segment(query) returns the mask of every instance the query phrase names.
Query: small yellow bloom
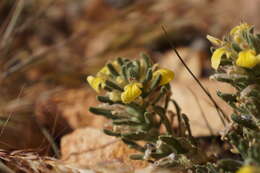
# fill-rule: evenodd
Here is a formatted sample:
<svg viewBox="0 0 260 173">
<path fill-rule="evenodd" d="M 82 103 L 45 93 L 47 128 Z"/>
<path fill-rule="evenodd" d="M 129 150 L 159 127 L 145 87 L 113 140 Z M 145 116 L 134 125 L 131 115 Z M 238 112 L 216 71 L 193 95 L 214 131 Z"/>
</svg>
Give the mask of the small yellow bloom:
<svg viewBox="0 0 260 173">
<path fill-rule="evenodd" d="M 87 80 L 90 85 L 96 92 L 100 92 L 100 87 L 103 87 L 105 84 L 105 79 L 100 77 L 97 77 L 89 76 L 88 75 Z"/>
<path fill-rule="evenodd" d="M 138 97 L 141 95 L 142 91 L 140 88 L 142 88 L 142 84 L 137 82 L 135 82 L 130 84 L 129 84 L 124 87 L 124 91 L 121 95 L 121 99 L 123 102 L 124 103 L 129 103 L 133 101 Z"/>
<path fill-rule="evenodd" d="M 216 70 L 217 70 L 220 64 L 222 56 L 225 55 L 226 55 L 228 59 L 231 55 L 231 52 L 226 49 L 225 47 L 223 47 L 216 49 L 213 53 L 213 54 L 211 58 L 211 66 Z"/>
<path fill-rule="evenodd" d="M 206 36 L 209 41 L 214 45 L 217 46 L 221 46 L 223 42 L 220 40 L 212 36 L 208 35 Z"/>
<path fill-rule="evenodd" d="M 109 75 L 110 74 L 109 70 L 107 66 L 104 66 L 98 73 L 98 74 Z"/>
<path fill-rule="evenodd" d="M 110 72 L 107 66 L 105 65 L 97 74 L 97 76 L 106 76 L 110 75 Z M 120 69 L 120 66 L 117 61 L 113 61 L 112 64 L 115 69 L 118 70 Z"/>
<path fill-rule="evenodd" d="M 246 30 L 250 28 L 252 26 L 246 23 L 241 23 L 241 24 L 235 27 L 230 31 L 230 35 L 233 36 L 237 34 L 240 34 L 241 32 Z"/>
<path fill-rule="evenodd" d="M 251 166 L 243 166 L 243 167 L 239 169 L 236 173 L 260 173 L 260 168 L 259 167 Z"/>
<path fill-rule="evenodd" d="M 241 34 L 242 32 L 247 30 L 250 29 L 251 25 L 248 25 L 247 23 L 244 23 L 240 24 L 240 25 L 233 28 L 230 32 L 230 34 L 237 43 L 241 43 L 242 42 L 242 38 Z"/>
<path fill-rule="evenodd" d="M 174 72 L 170 70 L 165 68 L 160 68 L 162 69 L 156 70 L 153 74 L 153 78 L 159 75 L 161 75 L 162 79 L 161 77 L 160 85 L 164 85 L 168 83 L 172 80 L 173 80 L 174 76 Z"/>
<path fill-rule="evenodd" d="M 239 53 L 238 58 L 236 62 L 237 65 L 241 67 L 250 68 L 252 68 L 259 63 L 259 56 L 256 56 L 256 52 L 255 51 L 251 49 L 246 49 L 248 50 L 244 50 Z"/>
</svg>

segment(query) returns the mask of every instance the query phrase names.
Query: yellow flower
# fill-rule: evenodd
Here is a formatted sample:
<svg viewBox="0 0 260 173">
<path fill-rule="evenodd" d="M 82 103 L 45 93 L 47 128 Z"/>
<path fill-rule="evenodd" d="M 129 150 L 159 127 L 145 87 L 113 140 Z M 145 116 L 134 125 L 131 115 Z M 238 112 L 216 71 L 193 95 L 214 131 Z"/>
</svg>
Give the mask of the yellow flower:
<svg viewBox="0 0 260 173">
<path fill-rule="evenodd" d="M 239 53 L 238 58 L 236 62 L 237 65 L 241 67 L 250 68 L 252 68 L 259 63 L 259 56 L 256 56 L 256 52 L 255 51 L 251 49 L 246 49 L 248 50 L 244 50 Z"/>
<path fill-rule="evenodd" d="M 230 31 L 230 35 L 235 36 L 233 35 L 239 34 L 243 31 L 247 30 L 248 29 L 252 26 L 246 23 L 241 23 L 241 24 L 235 27 Z"/>
<path fill-rule="evenodd" d="M 243 167 L 239 169 L 236 173 L 260 173 L 260 168 L 259 167 L 251 166 L 243 166 Z"/>
<path fill-rule="evenodd" d="M 240 25 L 233 28 L 230 32 L 230 34 L 237 43 L 241 43 L 242 42 L 242 38 L 241 34 L 242 32 L 247 30 L 250 29 L 251 25 L 248 25 L 247 23 L 244 23 L 240 24 Z"/>
<path fill-rule="evenodd" d="M 214 45 L 217 46 L 221 46 L 223 42 L 220 40 L 212 36 L 208 35 L 206 36 L 209 41 Z"/>
<path fill-rule="evenodd" d="M 123 102 L 124 103 L 129 103 L 133 101 L 138 97 L 141 95 L 142 91 L 140 88 L 142 88 L 142 84 L 137 82 L 135 82 L 130 84 L 129 84 L 124 87 L 124 91 L 121 95 L 121 99 Z"/>
<path fill-rule="evenodd" d="M 97 77 L 89 76 L 88 75 L 87 80 L 90 85 L 96 92 L 100 92 L 100 87 L 103 87 L 105 84 L 105 79 L 100 77 Z"/>
<path fill-rule="evenodd" d="M 174 76 L 174 72 L 170 70 L 165 68 L 160 68 L 162 69 L 156 70 L 153 74 L 153 78 L 154 78 L 159 75 L 161 75 L 162 79 L 161 77 L 160 85 L 164 85 L 168 83 L 172 80 L 173 80 Z"/>
<path fill-rule="evenodd" d="M 97 74 L 109 75 L 110 74 L 109 70 L 107 66 L 104 66 Z"/>
<path fill-rule="evenodd" d="M 97 76 L 106 76 L 110 75 L 110 72 L 107 66 L 105 65 L 97 74 Z M 112 64 L 115 69 L 118 70 L 120 69 L 120 66 L 117 61 L 113 61 Z"/>
<path fill-rule="evenodd" d="M 211 66 L 216 70 L 217 70 L 220 64 L 222 56 L 225 55 L 226 55 L 228 59 L 231 55 L 231 52 L 226 49 L 225 47 L 223 47 L 216 49 L 213 53 L 213 54 L 211 58 Z"/>
</svg>

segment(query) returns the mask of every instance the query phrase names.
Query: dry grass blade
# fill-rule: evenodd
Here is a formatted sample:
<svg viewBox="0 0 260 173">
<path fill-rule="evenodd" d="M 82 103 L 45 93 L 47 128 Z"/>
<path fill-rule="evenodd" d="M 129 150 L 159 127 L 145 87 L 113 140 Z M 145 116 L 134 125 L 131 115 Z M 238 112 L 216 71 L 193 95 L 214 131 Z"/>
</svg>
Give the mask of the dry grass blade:
<svg viewBox="0 0 260 173">
<path fill-rule="evenodd" d="M 9 124 L 8 123 L 10 120 L 12 116 L 12 113 L 10 113 L 7 118 L 7 119 L 4 120 L 4 122 L 1 122 L 2 126 L 0 133 L 0 137 L 3 135 L 5 127 Z"/>
<path fill-rule="evenodd" d="M 0 46 L 0 50 L 4 47 L 5 47 L 6 44 L 11 37 L 10 37 L 15 27 L 15 25 L 20 14 L 21 13 L 24 6 L 24 0 L 18 0 L 15 6 L 15 8 L 9 23 L 8 24 L 6 29 L 5 30 L 1 39 Z"/>
<path fill-rule="evenodd" d="M 35 152 L 24 150 L 18 150 L 10 152 L 4 150 L 0 150 L 0 171 L 2 167 L 4 170 L 9 170 L 9 172 L 5 171 L 3 172 L 10 173 L 18 172 L 31 173 L 84 173 L 92 173 L 94 172 L 89 170 L 83 169 L 85 170 L 81 169 L 67 165 L 60 161 L 50 157 L 43 157 L 38 154 Z"/>
<path fill-rule="evenodd" d="M 57 157 L 59 158 L 60 157 L 60 153 L 58 148 L 53 138 L 47 129 L 42 126 L 39 125 L 39 126 L 41 130 L 41 131 L 50 144 L 56 156 Z"/>
<path fill-rule="evenodd" d="M 230 122 L 229 118 L 227 116 L 224 112 L 219 106 L 216 102 L 211 95 L 199 80 L 193 73 L 184 61 L 183 59 L 178 52 L 172 42 L 168 39 L 169 37 L 169 36 L 164 26 L 162 26 L 162 30 L 164 31 L 166 39 L 171 47 L 174 51 L 177 56 L 184 66 L 185 68 L 194 79 L 200 87 L 208 97 L 211 101 L 217 110 L 219 114 L 218 114 L 220 119 L 224 126 L 226 126 L 226 124 L 225 119 L 228 122 Z"/>
<path fill-rule="evenodd" d="M 1 161 L 0 162 L 0 172 L 2 172 L 2 171 L 6 173 L 15 173 L 13 170 L 8 167 Z"/>
<path fill-rule="evenodd" d="M 41 132 L 46 139 L 49 143 L 54 153 L 57 158 L 60 158 L 61 155 L 60 154 L 59 148 L 56 143 L 55 140 L 55 139 L 52 135 L 48 130 L 49 129 L 47 129 L 36 120 L 35 116 L 32 116 L 32 119 L 33 117 L 35 123 L 36 123 L 38 127 L 41 131 Z M 42 143 L 44 141 L 43 139 Z M 48 146 L 47 146 L 48 148 L 50 147 Z M 54 126 L 53 128 L 55 128 Z"/>
<path fill-rule="evenodd" d="M 5 123 L 4 121 L 1 129 L 0 132 L 0 137 L 3 135 L 5 127 L 9 124 L 8 123 L 10 120 L 12 116 L 13 112 L 10 112 L 6 120 L 5 119 Z M 17 97 L 19 99 L 25 87 L 25 85 L 23 85 Z"/>
<path fill-rule="evenodd" d="M 43 7 L 41 7 L 37 13 L 38 14 L 36 14 L 28 19 L 28 20 L 24 22 L 26 23 L 24 23 L 18 28 L 14 31 L 14 34 L 20 33 L 24 31 L 26 29 L 38 19 L 42 16 L 43 16 L 47 9 L 51 7 L 55 2 L 54 0 L 50 0 L 50 2 L 48 2 L 48 4 Z"/>
<path fill-rule="evenodd" d="M 0 77 L 0 81 L 4 80 L 6 78 L 10 75 L 21 70 L 26 67 L 26 66 L 31 64 L 35 62 L 36 61 L 40 60 L 42 56 L 46 55 L 51 52 L 58 49 L 62 48 L 66 45 L 78 38 L 79 38 L 87 32 L 82 31 L 84 32 L 78 33 L 72 36 L 66 40 L 62 42 L 45 49 L 41 50 L 30 57 L 28 58 L 24 61 L 8 69 L 7 71 L 3 72 L 1 76 Z"/>
</svg>

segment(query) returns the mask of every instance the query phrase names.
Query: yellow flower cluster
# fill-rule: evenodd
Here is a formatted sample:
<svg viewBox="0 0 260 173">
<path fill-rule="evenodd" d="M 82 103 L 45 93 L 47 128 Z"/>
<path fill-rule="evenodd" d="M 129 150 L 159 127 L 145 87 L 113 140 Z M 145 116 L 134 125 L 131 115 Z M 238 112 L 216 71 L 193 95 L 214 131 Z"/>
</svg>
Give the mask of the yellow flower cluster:
<svg viewBox="0 0 260 173">
<path fill-rule="evenodd" d="M 87 76 L 87 80 L 91 87 L 97 92 L 99 92 L 103 89 L 107 89 L 107 94 L 109 98 L 113 101 L 121 101 L 127 104 L 136 101 L 141 96 L 143 92 L 145 92 L 149 89 L 149 85 L 160 75 L 160 79 L 159 86 L 166 85 L 174 78 L 174 74 L 171 70 L 163 68 L 158 69 L 155 65 L 152 67 L 148 67 L 148 66 L 144 59 L 138 60 L 129 61 L 124 59 L 125 60 L 120 59 L 120 63 L 116 60 L 109 64 L 110 68 L 109 69 L 108 64 L 99 71 L 96 76 Z M 149 73 L 148 74 L 149 69 L 151 73 L 150 81 L 146 81 L 145 79 Z M 131 77 L 132 73 L 136 74 Z"/>
<path fill-rule="evenodd" d="M 252 166 L 243 166 L 243 167 L 239 169 L 236 173 L 260 173 L 260 167 Z"/>
<path fill-rule="evenodd" d="M 222 58 L 224 57 L 233 61 L 236 66 L 247 68 L 252 68 L 256 66 L 256 65 L 260 63 L 260 54 L 257 54 L 255 48 L 251 46 L 248 40 L 248 38 L 245 38 L 245 33 L 249 35 L 251 34 L 253 36 L 250 32 L 252 26 L 249 25 L 245 23 L 243 23 L 238 26 L 234 27 L 230 32 L 226 40 L 222 41 L 218 39 L 208 35 L 207 39 L 214 45 L 219 47 L 213 52 L 211 59 L 211 64 L 214 69 L 217 70 L 221 63 Z M 234 49 L 234 46 L 236 46 L 236 49 Z"/>
</svg>

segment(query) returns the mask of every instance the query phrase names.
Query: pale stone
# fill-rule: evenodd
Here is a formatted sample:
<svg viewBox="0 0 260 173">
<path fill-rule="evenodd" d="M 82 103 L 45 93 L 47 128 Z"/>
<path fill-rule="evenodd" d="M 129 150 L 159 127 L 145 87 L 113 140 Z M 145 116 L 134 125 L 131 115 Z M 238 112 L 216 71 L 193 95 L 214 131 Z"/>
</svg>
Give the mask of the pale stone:
<svg viewBox="0 0 260 173">
<path fill-rule="evenodd" d="M 172 82 L 172 91 L 173 95 L 172 96 L 178 103 L 182 110 L 182 112 L 186 114 L 190 120 L 193 136 L 204 136 L 211 135 L 209 130 L 204 119 L 203 119 L 199 104 L 201 105 L 201 108 L 204 113 L 209 124 L 213 130 L 215 135 L 225 128 L 224 127 L 220 120 L 219 116 L 215 108 L 212 103 L 196 82 L 192 79 L 185 82 L 177 83 Z M 229 115 L 232 113 L 232 109 L 221 99 L 216 95 L 216 91 L 219 90 L 225 93 L 233 93 L 235 89 L 226 84 L 214 81 L 202 80 L 201 82 L 210 93 L 213 97 L 213 98 L 226 114 Z M 174 111 L 174 107 L 171 103 L 169 109 Z"/>
<path fill-rule="evenodd" d="M 126 145 L 119 140 L 115 138 L 104 134 L 101 129 L 98 129 L 86 127 L 87 128 L 81 128 L 76 130 L 72 133 L 63 137 L 61 143 L 61 147 L 62 161 L 83 168 L 90 168 L 98 170 L 111 169 L 117 165 L 116 168 L 121 170 L 121 172 L 127 171 L 131 171 L 135 168 L 141 168 L 145 167 L 148 163 L 141 161 L 134 161 L 129 159 L 129 155 L 138 152 L 132 149 L 131 149 Z"/>
<path fill-rule="evenodd" d="M 177 56 L 173 51 L 170 51 L 158 58 L 158 62 L 160 65 L 160 67 L 171 69 L 175 74 L 175 81 L 182 81 L 191 80 L 192 78 L 190 74 L 187 71 Z M 200 77 L 202 68 L 202 64 L 201 63 L 203 54 L 200 52 L 192 49 L 190 48 L 184 47 L 182 48 L 178 48 L 178 51 L 181 56 L 196 77 Z"/>
</svg>

